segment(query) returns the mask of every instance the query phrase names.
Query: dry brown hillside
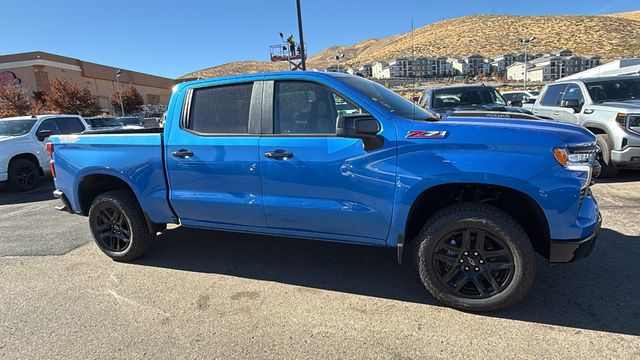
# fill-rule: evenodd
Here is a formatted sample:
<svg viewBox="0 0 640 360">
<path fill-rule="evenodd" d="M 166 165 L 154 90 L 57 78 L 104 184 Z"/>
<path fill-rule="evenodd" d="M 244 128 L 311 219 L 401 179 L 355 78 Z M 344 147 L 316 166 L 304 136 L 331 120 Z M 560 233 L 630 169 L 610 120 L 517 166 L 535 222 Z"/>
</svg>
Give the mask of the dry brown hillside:
<svg viewBox="0 0 640 360">
<path fill-rule="evenodd" d="M 530 16 L 478 15 L 455 18 L 432 23 L 414 30 L 415 56 L 444 56 L 461 57 L 473 54 L 492 56 L 521 50 L 517 41 L 518 36 L 536 36 L 536 41 L 529 47 L 532 52 L 549 52 L 567 48 L 578 54 L 585 55 L 599 54 L 604 61 L 626 57 L 640 57 L 640 11 L 626 13 L 592 16 Z M 344 63 L 349 66 L 356 66 L 377 61 L 388 61 L 400 56 L 410 56 L 412 47 L 412 36 L 411 32 L 380 39 L 369 39 L 350 46 L 334 46 L 321 51 L 308 59 L 308 68 L 325 68 L 335 63 L 335 54 L 345 53 Z M 276 64 L 265 62 L 250 61 L 227 64 L 187 74 L 182 78 L 207 77 L 253 72 L 286 70 L 286 63 Z"/>
<path fill-rule="evenodd" d="M 640 11 L 634 11 L 630 12 L 618 13 L 610 14 L 610 16 L 611 16 L 623 18 L 632 20 L 636 21 L 640 21 Z"/>
<path fill-rule="evenodd" d="M 286 63 L 274 63 L 266 61 L 238 61 L 200 70 L 186 74 L 178 79 L 187 80 L 207 78 L 241 74 L 263 72 L 288 70 Z"/>
<path fill-rule="evenodd" d="M 415 30 L 415 52 L 417 56 L 434 56 L 439 55 L 459 57 L 477 53 L 486 56 L 492 56 L 508 52 L 514 52 L 519 50 L 517 39 L 521 35 L 536 36 L 536 41 L 529 47 L 533 52 L 545 52 L 568 48 L 579 54 L 598 54 L 606 60 L 623 57 L 640 56 L 640 22 L 621 17 L 607 16 L 516 16 L 494 15 L 477 15 L 450 19 L 430 24 Z M 379 60 L 390 60 L 396 57 L 411 55 L 412 33 L 399 35 L 391 44 L 371 51 L 365 50 L 355 58 L 347 62 L 351 65 L 358 65 Z"/>
</svg>

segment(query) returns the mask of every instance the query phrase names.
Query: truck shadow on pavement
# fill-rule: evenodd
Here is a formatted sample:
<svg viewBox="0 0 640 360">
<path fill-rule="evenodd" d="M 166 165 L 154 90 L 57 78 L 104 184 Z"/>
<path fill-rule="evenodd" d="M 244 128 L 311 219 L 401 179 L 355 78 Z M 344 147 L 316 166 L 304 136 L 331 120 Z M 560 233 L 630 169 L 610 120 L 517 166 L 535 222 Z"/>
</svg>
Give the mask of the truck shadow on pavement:
<svg viewBox="0 0 640 360">
<path fill-rule="evenodd" d="M 160 235 L 153 249 L 135 263 L 142 265 L 205 273 L 213 273 L 382 298 L 438 306 L 443 306 L 426 292 L 414 272 L 412 264 L 397 265 L 390 249 L 315 241 L 177 228 Z M 525 300 L 506 311 L 478 314 L 488 316 L 545 324 L 634 335 L 640 335 L 640 268 L 637 264 L 640 257 L 640 236 L 628 236 L 603 228 L 598 244 L 590 257 L 575 263 L 550 267 L 540 258 L 536 282 Z"/>
<path fill-rule="evenodd" d="M 33 190 L 26 192 L 12 192 L 3 184 L 0 185 L 0 205 L 15 204 L 30 203 L 50 200 L 54 199 L 53 195 L 54 187 L 53 179 L 50 177 L 45 177 L 40 179 L 38 186 Z"/>
<path fill-rule="evenodd" d="M 640 181 L 640 170 L 621 170 L 616 176 L 611 178 L 605 179 L 596 178 L 595 181 L 597 183 L 601 183 L 605 184 L 612 183 L 621 183 L 636 182 Z"/>
</svg>

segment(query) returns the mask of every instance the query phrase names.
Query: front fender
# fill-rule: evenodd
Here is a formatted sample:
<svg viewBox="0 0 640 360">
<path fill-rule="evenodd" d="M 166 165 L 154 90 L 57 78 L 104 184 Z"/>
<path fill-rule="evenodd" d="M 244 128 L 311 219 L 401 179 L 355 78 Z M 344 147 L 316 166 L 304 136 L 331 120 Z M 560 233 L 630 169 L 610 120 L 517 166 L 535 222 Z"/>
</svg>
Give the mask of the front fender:
<svg viewBox="0 0 640 360">
<path fill-rule="evenodd" d="M 393 219 L 390 234 L 387 240 L 387 246 L 392 247 L 397 247 L 398 237 L 405 234 L 406 225 L 411 209 L 414 204 L 423 193 L 442 185 L 469 184 L 479 184 L 497 186 L 514 190 L 525 194 L 535 201 L 540 208 L 545 209 L 540 202 L 540 197 L 545 195 L 542 191 L 531 183 L 524 179 L 518 178 L 504 174 L 481 172 L 448 172 L 435 175 L 430 177 L 417 180 L 412 176 L 404 176 L 399 173 L 399 177 L 395 202 L 397 205 L 394 210 Z"/>
</svg>

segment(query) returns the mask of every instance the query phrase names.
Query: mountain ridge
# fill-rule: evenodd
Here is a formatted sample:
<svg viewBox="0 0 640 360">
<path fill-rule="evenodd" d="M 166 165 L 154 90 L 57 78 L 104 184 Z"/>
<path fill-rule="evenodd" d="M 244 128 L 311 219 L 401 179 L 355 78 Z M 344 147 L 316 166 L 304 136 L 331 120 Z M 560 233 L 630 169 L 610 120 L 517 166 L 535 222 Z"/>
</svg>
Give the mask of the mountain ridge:
<svg viewBox="0 0 640 360">
<path fill-rule="evenodd" d="M 535 36 L 536 40 L 529 47 L 530 52 L 551 52 L 567 48 L 580 55 L 600 55 L 604 62 L 619 58 L 640 57 L 640 11 L 599 15 L 471 15 L 447 19 L 431 23 L 415 29 L 413 33 L 409 32 L 382 38 L 367 39 L 348 46 L 333 46 L 322 50 L 308 58 L 308 68 L 323 69 L 335 64 L 335 54 L 344 53 L 345 57 L 341 64 L 354 67 L 377 61 L 389 61 L 397 57 L 410 56 L 413 50 L 416 56 L 438 56 L 461 57 L 478 54 L 488 57 L 523 51 L 518 43 L 517 38 L 523 36 Z M 211 77 L 252 72 L 287 70 L 286 63 L 275 64 L 267 61 L 245 61 L 225 64 L 187 74 L 180 78 Z"/>
</svg>

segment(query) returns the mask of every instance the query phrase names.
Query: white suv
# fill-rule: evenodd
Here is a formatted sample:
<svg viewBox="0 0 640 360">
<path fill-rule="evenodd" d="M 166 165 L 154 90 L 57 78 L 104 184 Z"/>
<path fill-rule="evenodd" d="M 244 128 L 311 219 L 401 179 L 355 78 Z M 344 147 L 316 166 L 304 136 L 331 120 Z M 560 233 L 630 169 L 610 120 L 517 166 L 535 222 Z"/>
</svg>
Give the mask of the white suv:
<svg viewBox="0 0 640 360">
<path fill-rule="evenodd" d="M 85 132 L 88 128 L 86 123 L 82 117 L 77 115 L 36 115 L 0 119 L 0 182 L 7 182 L 9 188 L 15 191 L 27 191 L 36 187 L 39 177 L 50 172 L 49 167 L 49 155 L 46 151 L 46 143 L 49 136 L 61 134 L 69 134 Z"/>
<path fill-rule="evenodd" d="M 608 177 L 615 176 L 619 168 L 640 169 L 640 75 L 627 76 L 604 77 L 569 80 L 559 80 L 546 86 L 537 100 L 532 110 L 535 115 L 560 121 L 582 125 L 596 135 L 599 148 L 598 160 L 602 168 L 600 177 Z"/>
</svg>

